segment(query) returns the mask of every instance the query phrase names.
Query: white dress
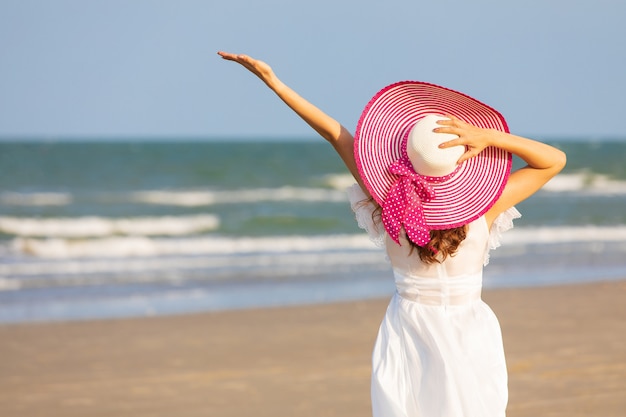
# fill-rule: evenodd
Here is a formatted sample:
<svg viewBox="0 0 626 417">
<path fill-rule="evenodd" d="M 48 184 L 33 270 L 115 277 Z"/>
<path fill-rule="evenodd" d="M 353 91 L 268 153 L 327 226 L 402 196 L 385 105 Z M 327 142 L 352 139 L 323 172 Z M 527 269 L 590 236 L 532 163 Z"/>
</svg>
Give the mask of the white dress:
<svg viewBox="0 0 626 417">
<path fill-rule="evenodd" d="M 443 263 L 423 264 L 415 251 L 411 254 L 408 241 L 401 237 L 401 245 L 397 245 L 372 218 L 373 204 L 363 202 L 365 195 L 356 184 L 349 191 L 349 198 L 360 226 L 366 230 L 374 242 L 385 247 L 392 266 L 397 290 L 391 300 L 379 330 L 372 357 L 371 399 L 374 417 L 504 417 L 508 398 L 507 374 L 500 327 L 495 314 L 481 299 L 482 270 L 488 261 L 488 250 L 499 246 L 500 232 L 512 227 L 512 220 L 521 215 L 513 208 L 499 216 L 490 232 L 484 216 L 470 223 L 466 239 L 462 243 L 454 257 L 448 257 Z"/>
</svg>

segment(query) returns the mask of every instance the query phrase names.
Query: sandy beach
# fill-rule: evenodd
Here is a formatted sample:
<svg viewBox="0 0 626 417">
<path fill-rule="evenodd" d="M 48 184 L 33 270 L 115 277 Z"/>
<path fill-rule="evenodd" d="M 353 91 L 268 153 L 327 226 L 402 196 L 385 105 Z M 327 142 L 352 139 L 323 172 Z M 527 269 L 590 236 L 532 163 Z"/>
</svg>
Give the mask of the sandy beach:
<svg viewBox="0 0 626 417">
<path fill-rule="evenodd" d="M 64 416 L 225 416 L 370 416 L 369 393 L 370 353 L 388 299 L 311 306 L 235 311 L 168 317 L 61 323 L 0 325 L 0 414 L 7 417 Z M 482 296 L 496 313 L 502 325 L 509 371 L 509 417 L 564 416 L 625 416 L 626 410 L 626 281 L 536 288 L 489 290 Z"/>
</svg>

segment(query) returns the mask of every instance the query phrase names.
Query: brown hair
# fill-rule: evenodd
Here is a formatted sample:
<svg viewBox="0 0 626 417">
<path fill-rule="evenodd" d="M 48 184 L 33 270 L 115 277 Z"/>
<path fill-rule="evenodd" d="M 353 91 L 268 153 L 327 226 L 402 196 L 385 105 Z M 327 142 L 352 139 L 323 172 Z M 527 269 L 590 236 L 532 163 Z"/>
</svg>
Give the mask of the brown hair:
<svg viewBox="0 0 626 417">
<path fill-rule="evenodd" d="M 466 238 L 467 232 L 467 226 L 465 225 L 457 228 L 441 230 L 431 230 L 430 235 L 431 239 L 427 245 L 423 247 L 417 245 L 409 239 L 409 241 L 413 249 L 416 249 L 420 258 L 424 263 L 431 264 L 437 262 L 441 263 L 449 256 L 454 256 L 461 242 Z"/>
<path fill-rule="evenodd" d="M 421 261 L 427 264 L 437 263 L 441 263 L 449 256 L 454 256 L 460 244 L 467 237 L 467 224 L 456 228 L 440 230 L 430 230 L 430 242 L 425 246 L 419 246 L 406 237 L 412 247 L 411 253 L 416 250 Z M 382 208 L 374 199 L 370 197 L 368 200 L 374 203 L 377 207 L 372 213 L 372 220 L 376 223 L 381 222 Z"/>
</svg>

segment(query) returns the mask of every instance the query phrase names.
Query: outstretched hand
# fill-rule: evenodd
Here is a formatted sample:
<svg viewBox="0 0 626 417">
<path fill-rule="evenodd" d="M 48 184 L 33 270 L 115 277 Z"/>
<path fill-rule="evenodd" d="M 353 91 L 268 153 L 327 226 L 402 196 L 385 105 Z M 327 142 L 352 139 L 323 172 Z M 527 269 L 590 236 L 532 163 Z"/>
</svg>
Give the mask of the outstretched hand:
<svg viewBox="0 0 626 417">
<path fill-rule="evenodd" d="M 360 177 L 354 155 L 354 139 L 350 132 L 336 120 L 305 99 L 279 79 L 275 74 L 270 66 L 264 62 L 242 54 L 234 54 L 219 50 L 218 55 L 224 59 L 238 63 L 262 80 L 281 100 L 319 134 L 333 146 L 354 177 L 368 196 L 367 190 Z"/>
<path fill-rule="evenodd" d="M 238 63 L 254 74 L 271 87 L 271 83 L 275 78 L 274 72 L 270 66 L 264 62 L 243 54 L 234 54 L 222 51 L 217 52 L 223 59 L 236 62 Z"/>
<path fill-rule="evenodd" d="M 482 152 L 486 147 L 491 146 L 491 140 L 492 136 L 495 131 L 491 129 L 480 128 L 465 122 L 451 115 L 446 115 L 449 120 L 444 119 L 436 122 L 442 126 L 432 130 L 437 133 L 447 133 L 457 135 L 459 138 L 442 143 L 439 148 L 447 148 L 462 145 L 466 147 L 466 152 L 458 159 L 457 164 L 461 164 L 464 161 L 476 156 Z"/>
</svg>

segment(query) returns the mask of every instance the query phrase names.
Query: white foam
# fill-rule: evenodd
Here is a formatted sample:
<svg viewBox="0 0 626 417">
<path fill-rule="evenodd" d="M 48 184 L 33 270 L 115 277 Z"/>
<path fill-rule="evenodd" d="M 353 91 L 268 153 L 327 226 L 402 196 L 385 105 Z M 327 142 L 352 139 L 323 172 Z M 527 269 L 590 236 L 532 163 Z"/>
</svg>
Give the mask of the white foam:
<svg viewBox="0 0 626 417">
<path fill-rule="evenodd" d="M 131 200 L 138 202 L 150 204 L 193 207 L 221 204 L 255 203 L 265 201 L 294 201 L 317 202 L 347 202 L 345 191 L 320 188 L 286 187 L 277 188 L 267 188 L 213 191 L 207 190 L 167 190 L 139 191 L 131 194 Z"/>
<path fill-rule="evenodd" d="M 351 174 L 331 174 L 324 176 L 324 183 L 334 189 L 344 191 L 356 182 L 354 178 Z"/>
<path fill-rule="evenodd" d="M 551 192 L 574 192 L 586 195 L 621 195 L 626 194 L 626 181 L 613 180 L 606 175 L 592 173 L 584 171 L 584 172 L 569 174 L 562 174 L 558 175 L 549 181 L 542 189 Z"/>
<path fill-rule="evenodd" d="M 0 276 L 0 291 L 9 291 L 18 290 L 22 288 L 22 284 L 19 280 L 2 278 Z M 1 265 L 0 269 L 2 269 Z"/>
<path fill-rule="evenodd" d="M 217 279 L 237 276 L 244 271 L 255 276 L 266 276 L 274 278 L 280 276 L 295 277 L 302 275 L 336 272 L 364 265 L 386 265 L 383 252 L 374 247 L 367 237 L 360 234 L 313 237 L 235 238 L 208 237 L 204 238 L 112 238 L 77 241 L 58 239 L 43 240 L 18 238 L 13 241 L 14 250 L 35 255 L 35 259 L 20 259 L 0 265 L 0 291 L 39 287 L 110 284 L 114 282 L 169 282 L 174 285 L 189 278 L 190 271 L 201 271 L 201 279 Z"/>
<path fill-rule="evenodd" d="M 214 215 L 205 214 L 193 216 L 161 217 L 113 218 L 93 217 L 61 218 L 33 218 L 11 217 L 0 217 L 0 232 L 20 236 L 69 237 L 73 238 L 118 235 L 166 235 L 173 236 L 184 235 L 214 230 L 219 226 L 219 218 Z"/>
<path fill-rule="evenodd" d="M 288 201 L 311 202 L 346 202 L 345 190 L 356 181 L 350 174 L 330 174 L 322 178 L 322 183 L 329 188 L 299 187 L 293 187 L 289 186 L 274 188 L 242 189 L 238 190 L 164 190 L 138 191 L 131 193 L 129 199 L 132 201 L 147 204 L 189 207 L 197 207 L 210 206 L 218 204 L 247 204 L 267 201 L 284 202 Z M 557 193 L 566 192 L 584 195 L 626 195 L 626 181 L 612 179 L 606 175 L 582 171 L 577 173 L 558 175 L 552 179 L 543 187 L 543 191 Z"/>
<path fill-rule="evenodd" d="M 254 253 L 277 253 L 282 254 L 324 251 L 374 250 L 374 246 L 365 234 L 350 234 L 346 235 L 239 237 L 202 236 L 178 238 L 152 238 L 145 236 L 123 236 L 88 239 L 41 239 L 20 237 L 11 241 L 11 250 L 15 253 L 27 254 L 42 258 L 83 258 L 88 257 L 101 258 L 146 257 L 178 255 L 226 255 L 231 256 Z M 556 227 L 516 228 L 504 234 L 503 241 L 506 245 L 518 245 L 585 242 L 626 242 L 626 226 L 601 227 L 597 226 L 584 226 L 580 227 Z"/>
<path fill-rule="evenodd" d="M 519 245 L 534 244 L 569 243 L 598 242 L 626 242 L 626 226 L 581 226 L 577 227 L 573 226 L 553 227 L 531 227 L 517 228 L 508 232 L 503 235 L 503 241 L 507 244 L 515 244 Z"/>
<path fill-rule="evenodd" d="M 327 252 L 301 252 L 287 254 L 271 253 L 204 256 L 195 257 L 183 256 L 152 257 L 97 259 L 87 258 L 83 259 L 57 260 L 50 259 L 37 262 L 19 262 L 8 264 L 0 264 L 0 290 L 18 289 L 21 283 L 13 278 L 59 275 L 56 279 L 68 283 L 95 282 L 93 277 L 80 276 L 94 274 L 112 274 L 121 275 L 119 280 L 150 281 L 157 279 L 163 281 L 165 276 L 167 281 L 174 282 L 179 280 L 181 271 L 203 270 L 203 278 L 219 278 L 219 274 L 232 274 L 234 270 L 241 271 L 252 271 L 257 275 L 265 273 L 271 274 L 279 270 L 295 273 L 316 273 L 322 270 L 331 271 L 336 268 L 349 267 L 356 265 L 384 264 L 384 257 L 380 252 L 376 257 L 368 250 L 331 253 Z M 103 283 L 112 283 L 111 278 L 103 277 Z M 140 274 L 131 278 L 124 274 Z M 153 272 L 158 272 L 160 277 L 155 277 Z M 21 284 L 32 286 L 32 282 L 25 284 Z"/>
<path fill-rule="evenodd" d="M 116 257 L 157 256 L 162 255 L 217 255 L 226 254 L 230 255 L 260 252 L 271 253 L 288 253 L 312 251 L 323 251 L 339 249 L 370 249 L 374 246 L 365 235 L 302 236 L 256 237 L 234 238 L 223 237 L 167 238 L 127 237 L 110 237 L 98 239 L 84 239 L 80 240 L 66 239 L 47 239 L 17 238 L 12 241 L 11 246 L 14 252 L 32 255 L 45 258 Z"/>
<path fill-rule="evenodd" d="M 72 204 L 72 196 L 67 193 L 46 192 L 32 193 L 2 192 L 0 195 L 0 204 L 4 205 L 27 206 L 60 206 Z"/>
</svg>

